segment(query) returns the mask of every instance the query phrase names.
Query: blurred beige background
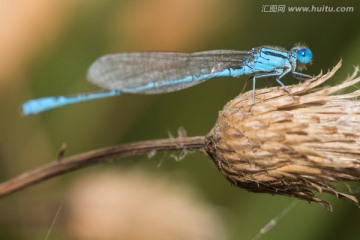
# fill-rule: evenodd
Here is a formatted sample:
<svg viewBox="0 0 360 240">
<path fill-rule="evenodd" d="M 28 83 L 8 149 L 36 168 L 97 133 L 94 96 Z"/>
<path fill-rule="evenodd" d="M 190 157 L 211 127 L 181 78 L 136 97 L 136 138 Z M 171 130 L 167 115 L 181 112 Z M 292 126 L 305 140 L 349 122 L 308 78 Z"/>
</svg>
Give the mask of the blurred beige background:
<svg viewBox="0 0 360 240">
<path fill-rule="evenodd" d="M 77 0 L 73 1 L 61 0 L 14 1 L 1 0 L 0 8 L 0 178 L 4 181 L 21 173 L 52 161 L 62 143 L 67 142 L 66 156 L 97 148 L 135 141 L 168 137 L 169 132 L 175 135 L 178 127 L 184 127 L 190 136 L 204 135 L 211 129 L 223 105 L 241 92 L 246 77 L 238 79 L 226 78 L 214 79 L 195 87 L 174 93 L 150 96 L 128 95 L 73 105 L 30 117 L 19 116 L 19 108 L 24 101 L 37 97 L 64 95 L 99 90 L 86 81 L 86 69 L 97 58 L 108 53 L 136 51 L 198 51 L 214 49 L 231 49 L 246 50 L 263 45 L 277 45 L 288 49 L 298 42 L 305 42 L 314 52 L 314 64 L 305 71 L 311 75 L 330 68 L 342 58 L 345 65 L 334 78 L 334 82 L 343 80 L 360 61 L 360 31 L 358 27 L 360 16 L 360 3 L 354 0 L 343 2 L 323 2 L 307 0 L 282 1 L 186 0 Z M 155 214 L 160 206 L 167 204 L 168 214 L 182 214 L 178 230 L 175 225 L 164 227 L 171 234 L 191 228 L 191 232 L 209 239 L 252 239 L 266 223 L 291 204 L 293 200 L 285 197 L 250 193 L 230 185 L 219 173 L 210 160 L 200 154 L 189 154 L 181 161 L 175 161 L 169 154 L 156 154 L 154 158 L 143 157 L 124 159 L 78 171 L 45 182 L 0 200 L 0 239 L 45 239 L 50 228 L 49 239 L 82 239 L 85 235 L 76 235 L 75 223 L 72 230 L 62 220 L 66 218 L 81 222 L 89 232 L 95 229 L 85 221 L 94 220 L 103 212 L 109 227 L 123 224 L 121 219 L 107 214 L 119 213 L 132 202 L 131 198 L 146 198 L 155 205 L 132 205 L 126 216 L 146 228 L 154 226 L 161 230 L 162 215 Z M 261 239 L 358 239 L 360 213 L 355 205 L 328 197 L 335 210 L 332 214 L 316 205 L 301 202 L 271 231 Z M 341 4 L 355 7 L 354 13 L 261 13 L 263 4 L 301 6 Z M 144 211 L 152 212 L 149 225 L 142 217 Z M 52 229 L 50 227 L 60 206 L 62 207 Z M 107 208 L 99 212 L 99 205 L 118 209 L 111 211 Z M 295 81 L 289 76 L 284 82 L 291 85 Z M 353 190 L 358 194 L 359 184 L 352 184 Z M 267 82 L 259 82 L 258 87 L 266 87 Z M 156 192 L 157 187 L 162 194 Z"/>
</svg>

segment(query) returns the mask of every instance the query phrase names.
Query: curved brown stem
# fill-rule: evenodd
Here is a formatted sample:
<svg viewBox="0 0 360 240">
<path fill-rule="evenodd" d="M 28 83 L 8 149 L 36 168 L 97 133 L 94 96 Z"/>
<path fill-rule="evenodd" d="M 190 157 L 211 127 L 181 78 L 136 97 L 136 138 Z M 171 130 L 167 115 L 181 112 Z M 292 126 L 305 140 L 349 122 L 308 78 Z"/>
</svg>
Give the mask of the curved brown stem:
<svg viewBox="0 0 360 240">
<path fill-rule="evenodd" d="M 83 153 L 65 158 L 57 158 L 57 160 L 33 170 L 24 173 L 7 181 L 0 184 L 0 198 L 35 184 L 46 180 L 93 164 L 107 161 L 111 159 L 117 159 L 132 156 L 142 155 L 153 152 L 177 150 L 197 150 L 201 151 L 205 149 L 205 137 L 203 136 L 196 137 L 174 138 L 154 140 L 144 141 L 103 148 Z M 63 149 L 60 153 L 63 154 Z"/>
</svg>

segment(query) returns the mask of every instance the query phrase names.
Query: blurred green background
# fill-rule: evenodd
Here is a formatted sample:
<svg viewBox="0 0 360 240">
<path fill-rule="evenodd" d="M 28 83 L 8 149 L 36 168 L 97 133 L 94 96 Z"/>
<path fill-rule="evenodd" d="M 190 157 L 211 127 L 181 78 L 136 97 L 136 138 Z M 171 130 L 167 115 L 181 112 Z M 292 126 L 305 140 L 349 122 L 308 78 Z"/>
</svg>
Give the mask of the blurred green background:
<svg viewBox="0 0 360 240">
<path fill-rule="evenodd" d="M 309 74 L 318 74 L 322 68 L 325 72 L 343 58 L 343 66 L 333 79 L 334 83 L 343 80 L 360 62 L 360 1 L 335 1 L 295 0 L 291 1 L 259 0 L 236 1 L 232 0 L 73 0 L 5 1 L 0 2 L 0 179 L 4 181 L 21 173 L 52 161 L 62 143 L 67 142 L 66 156 L 102 147 L 135 141 L 169 137 L 169 132 L 176 136 L 178 127 L 185 128 L 189 136 L 204 135 L 210 131 L 222 106 L 241 92 L 246 76 L 239 79 L 223 78 L 215 79 L 186 90 L 162 95 L 128 95 L 72 105 L 29 117 L 20 117 L 18 109 L 25 100 L 44 96 L 63 95 L 98 90 L 85 80 L 87 68 L 97 58 L 107 53 L 138 51 L 184 51 L 188 52 L 215 49 L 231 49 L 246 50 L 263 45 L 281 46 L 289 49 L 296 43 L 305 43 L 313 50 L 314 62 L 305 72 Z M 176 161 L 168 154 L 157 154 L 154 158 L 143 157 L 124 159 L 78 171 L 50 180 L 0 200 L 0 239 L 44 239 L 59 207 L 68 197 L 67 192 L 78 180 L 95 172 L 105 172 L 111 169 L 128 170 L 141 169 L 164 181 L 173 181 L 186 186 L 197 195 L 199 200 L 217 211 L 224 230 L 224 239 L 252 239 L 268 221 L 276 216 L 296 200 L 281 196 L 250 193 L 230 185 L 220 174 L 210 160 L 199 153 L 189 154 L 181 161 Z M 335 209 L 331 212 L 315 204 L 300 202 L 269 232 L 261 239 L 360 239 L 360 211 L 353 203 L 327 197 Z M 284 6 L 331 6 L 354 7 L 354 12 L 335 13 L 323 12 L 311 13 L 297 12 L 261 12 L 265 5 Z M 67 239 L 66 231 L 59 220 L 51 231 L 49 239 Z M 267 83 L 258 81 L 258 87 L 265 87 Z M 289 85 L 293 80 L 289 75 L 285 81 Z M 354 192 L 358 193 L 359 185 L 354 184 Z"/>
</svg>

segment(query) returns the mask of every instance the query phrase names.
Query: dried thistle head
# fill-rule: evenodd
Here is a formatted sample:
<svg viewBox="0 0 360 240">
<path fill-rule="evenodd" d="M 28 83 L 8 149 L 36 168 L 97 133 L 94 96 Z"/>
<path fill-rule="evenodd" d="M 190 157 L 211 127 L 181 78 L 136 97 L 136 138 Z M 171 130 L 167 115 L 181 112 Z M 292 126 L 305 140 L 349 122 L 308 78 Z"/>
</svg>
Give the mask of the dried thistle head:
<svg viewBox="0 0 360 240">
<path fill-rule="evenodd" d="M 251 110 L 251 91 L 240 95 L 228 103 L 220 113 L 216 124 L 207 137 L 207 154 L 212 157 L 219 169 L 230 182 L 242 188 L 256 192 L 263 192 L 293 196 L 300 199 L 317 202 L 330 207 L 329 203 L 315 196 L 314 192 L 324 192 L 332 194 L 340 198 L 346 198 L 358 203 L 354 196 L 339 192 L 331 183 L 360 180 L 360 102 L 353 98 L 360 96 L 360 90 L 341 95 L 337 93 L 341 90 L 360 82 L 360 77 L 355 79 L 355 75 L 341 84 L 333 87 L 317 87 L 332 77 L 340 67 L 340 63 L 331 71 L 298 85 L 288 86 L 294 95 L 294 99 L 279 87 L 256 90 L 256 101 Z"/>
</svg>

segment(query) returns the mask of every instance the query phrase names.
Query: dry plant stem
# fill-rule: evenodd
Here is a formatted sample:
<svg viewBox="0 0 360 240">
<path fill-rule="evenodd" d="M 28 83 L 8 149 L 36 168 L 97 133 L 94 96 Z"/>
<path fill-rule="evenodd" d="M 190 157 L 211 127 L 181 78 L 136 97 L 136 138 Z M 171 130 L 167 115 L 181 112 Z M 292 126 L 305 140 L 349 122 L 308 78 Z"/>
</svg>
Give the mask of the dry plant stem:
<svg viewBox="0 0 360 240">
<path fill-rule="evenodd" d="M 174 138 L 137 142 L 99 149 L 72 156 L 65 158 L 57 158 L 57 160 L 31 171 L 22 174 L 12 179 L 0 184 L 0 198 L 30 186 L 65 173 L 98 163 L 105 162 L 110 160 L 123 158 L 125 157 L 142 155 L 154 152 L 178 150 L 196 150 L 203 151 L 205 147 L 205 137 L 188 137 Z"/>
<path fill-rule="evenodd" d="M 331 78 L 341 66 L 340 61 L 331 71 L 300 84 L 287 86 L 295 96 L 292 97 L 280 87 L 275 87 L 256 90 L 255 104 L 252 108 L 251 91 L 244 93 L 227 103 L 221 112 L 215 125 L 206 137 L 182 137 L 133 143 L 91 151 L 63 159 L 64 147 L 59 151 L 56 161 L 39 168 L 21 175 L 0 185 L 0 197 L 4 196 L 37 183 L 64 173 L 97 163 L 119 158 L 163 151 L 180 150 L 197 150 L 211 157 L 222 174 L 232 183 L 239 187 L 255 192 L 260 192 L 290 196 L 331 207 L 329 203 L 314 193 L 328 193 L 358 203 L 357 199 L 352 195 L 341 192 L 331 184 L 351 181 L 360 182 L 360 101 L 355 98 L 360 97 L 360 91 L 354 87 L 349 89 L 351 93 L 340 92 L 360 82 L 360 77 L 356 78 L 357 72 L 341 83 L 335 86 L 318 87 Z"/>
</svg>

